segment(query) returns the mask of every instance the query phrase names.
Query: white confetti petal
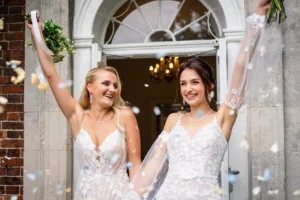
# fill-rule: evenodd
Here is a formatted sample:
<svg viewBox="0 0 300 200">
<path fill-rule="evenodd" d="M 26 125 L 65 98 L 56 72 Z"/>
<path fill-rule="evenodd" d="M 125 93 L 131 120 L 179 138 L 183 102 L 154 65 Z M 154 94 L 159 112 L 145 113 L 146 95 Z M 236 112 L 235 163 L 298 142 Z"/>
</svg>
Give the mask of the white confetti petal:
<svg viewBox="0 0 300 200">
<path fill-rule="evenodd" d="M 72 192 L 71 191 L 71 188 L 69 188 L 71 187 L 67 188 L 64 190 L 68 193 Z"/>
<path fill-rule="evenodd" d="M 10 199 L 11 200 L 17 200 L 18 198 L 18 196 L 14 195 L 12 195 Z"/>
<path fill-rule="evenodd" d="M 145 177 L 146 173 L 144 171 L 143 173 L 142 171 L 141 176 Z"/>
<path fill-rule="evenodd" d="M 31 180 L 35 181 L 37 177 L 36 176 L 35 174 L 31 173 L 27 173 L 26 176 Z"/>
<path fill-rule="evenodd" d="M 251 70 L 253 69 L 253 64 L 251 63 L 250 62 L 247 66 L 248 69 Z"/>
<path fill-rule="evenodd" d="M 213 193 L 218 194 L 220 195 L 224 193 L 224 190 L 223 189 L 219 187 L 215 187 L 212 191 Z"/>
<path fill-rule="evenodd" d="M 0 96 L 0 104 L 5 105 L 6 105 L 8 101 L 7 98 L 6 98 L 2 96 Z"/>
<path fill-rule="evenodd" d="M 260 190 L 261 190 L 260 187 L 258 187 L 258 186 L 254 188 L 253 191 L 252 191 L 255 196 L 258 194 L 259 194 Z"/>
<path fill-rule="evenodd" d="M 145 87 L 149 87 L 149 84 L 144 84 Z"/>
<path fill-rule="evenodd" d="M 37 186 L 36 188 L 35 186 L 32 191 L 32 193 L 36 193 L 38 190 Z"/>
<path fill-rule="evenodd" d="M 229 112 L 229 115 L 234 115 L 235 114 L 235 110 L 231 109 Z"/>
<path fill-rule="evenodd" d="M 278 87 L 274 86 L 276 87 L 273 87 L 273 92 L 275 95 L 278 91 Z"/>
<path fill-rule="evenodd" d="M 156 116 L 157 114 L 157 116 L 161 114 L 160 108 L 156 106 L 155 108 L 154 106 L 154 112 Z"/>
<path fill-rule="evenodd" d="M 268 190 L 268 194 L 271 195 L 273 195 L 278 194 L 279 190 Z"/>
<path fill-rule="evenodd" d="M 67 80 L 69 81 L 59 83 L 58 86 L 60 88 L 64 88 L 72 86 L 73 83 L 72 80 Z"/>
<path fill-rule="evenodd" d="M 127 169 L 130 169 L 135 165 L 131 162 L 127 162 L 126 165 Z"/>
<path fill-rule="evenodd" d="M 139 108 L 134 106 L 133 108 L 132 106 L 132 112 L 133 110 L 134 114 L 139 114 L 140 113 L 140 109 Z"/>
<path fill-rule="evenodd" d="M 271 170 L 267 168 L 264 170 L 264 177 L 265 181 L 269 181 L 271 178 Z"/>
<path fill-rule="evenodd" d="M 295 191 L 294 191 L 293 195 L 296 196 L 300 196 L 300 189 Z"/>
<path fill-rule="evenodd" d="M 276 143 L 272 145 L 271 150 L 273 153 L 277 153 L 278 151 L 278 144 Z"/>
</svg>

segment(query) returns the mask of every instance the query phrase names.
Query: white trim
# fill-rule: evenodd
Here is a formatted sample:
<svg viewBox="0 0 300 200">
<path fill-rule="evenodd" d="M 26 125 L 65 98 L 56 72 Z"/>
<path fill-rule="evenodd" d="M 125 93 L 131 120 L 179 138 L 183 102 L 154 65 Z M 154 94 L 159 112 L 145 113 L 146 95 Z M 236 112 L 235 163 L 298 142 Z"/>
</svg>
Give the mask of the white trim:
<svg viewBox="0 0 300 200">
<path fill-rule="evenodd" d="M 244 35 L 245 34 L 244 29 L 224 29 L 223 32 L 224 30 L 224 35 L 228 43 L 229 42 L 240 42 Z"/>
<path fill-rule="evenodd" d="M 188 56 L 202 53 L 207 56 L 216 54 L 215 40 L 196 40 L 194 41 L 179 41 L 175 43 L 173 42 L 159 42 L 131 44 L 120 44 L 104 45 L 102 49 L 104 54 L 110 58 L 127 57 L 142 58 L 146 58 L 155 57 L 156 54 L 160 52 L 165 52 L 169 55 L 184 56 Z"/>
<path fill-rule="evenodd" d="M 172 41 L 176 41 L 176 39 L 173 33 L 169 30 L 161 28 L 154 30 L 149 33 L 145 39 L 145 43 L 151 42 L 149 40 L 152 34 L 154 34 L 154 33 L 162 31 L 167 33 L 171 36 L 172 40 Z"/>
<path fill-rule="evenodd" d="M 93 41 L 94 35 L 90 35 L 88 36 L 74 36 L 73 40 L 74 44 L 74 48 L 76 49 L 77 48 L 82 48 L 91 47 Z"/>
</svg>

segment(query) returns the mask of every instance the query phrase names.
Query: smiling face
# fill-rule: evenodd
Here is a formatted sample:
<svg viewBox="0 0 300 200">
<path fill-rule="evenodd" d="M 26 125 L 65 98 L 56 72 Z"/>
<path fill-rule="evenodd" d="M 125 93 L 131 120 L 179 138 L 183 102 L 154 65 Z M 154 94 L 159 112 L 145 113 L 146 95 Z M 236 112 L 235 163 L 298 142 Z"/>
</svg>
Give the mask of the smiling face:
<svg viewBox="0 0 300 200">
<path fill-rule="evenodd" d="M 87 88 L 90 94 L 92 94 L 92 104 L 96 103 L 101 105 L 101 107 L 111 107 L 114 103 L 115 99 L 119 96 L 119 86 L 117 76 L 113 73 L 109 71 L 103 70 L 99 70 L 95 73 L 96 79 L 94 82 L 87 84 Z"/>
<path fill-rule="evenodd" d="M 197 106 L 205 102 L 206 102 L 205 86 L 204 85 L 201 78 L 197 73 L 196 71 L 192 69 L 187 68 L 182 71 L 182 72 L 180 76 L 180 89 L 182 97 L 185 102 L 191 106 Z"/>
</svg>

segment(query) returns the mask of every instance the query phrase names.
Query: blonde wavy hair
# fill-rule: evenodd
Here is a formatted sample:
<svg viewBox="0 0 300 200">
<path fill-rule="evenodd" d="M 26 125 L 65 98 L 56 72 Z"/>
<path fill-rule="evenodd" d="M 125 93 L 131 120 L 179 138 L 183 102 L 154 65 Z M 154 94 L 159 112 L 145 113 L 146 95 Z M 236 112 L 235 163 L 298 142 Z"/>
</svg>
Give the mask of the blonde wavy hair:
<svg viewBox="0 0 300 200">
<path fill-rule="evenodd" d="M 116 69 L 112 67 L 108 66 L 104 66 L 106 67 L 99 67 L 91 69 L 87 74 L 85 79 L 85 83 L 83 89 L 83 90 L 79 99 L 79 103 L 82 107 L 82 108 L 86 110 L 90 108 L 90 100 L 89 102 L 90 95 L 87 89 L 87 85 L 94 82 L 97 78 L 96 74 L 97 72 L 102 70 L 110 72 L 116 75 L 117 79 L 117 86 L 119 91 L 118 94 L 115 99 L 113 104 L 110 108 L 114 113 L 114 121 L 119 131 L 123 132 L 122 127 L 120 123 L 120 109 L 122 108 L 126 108 L 125 103 L 121 96 L 121 83 L 119 75 Z"/>
</svg>

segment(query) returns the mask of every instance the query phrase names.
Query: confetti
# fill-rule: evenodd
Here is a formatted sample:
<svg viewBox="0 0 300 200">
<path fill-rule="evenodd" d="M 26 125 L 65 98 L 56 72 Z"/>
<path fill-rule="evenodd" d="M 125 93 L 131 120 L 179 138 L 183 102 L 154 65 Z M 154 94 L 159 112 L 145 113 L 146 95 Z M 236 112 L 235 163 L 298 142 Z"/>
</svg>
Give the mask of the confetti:
<svg viewBox="0 0 300 200">
<path fill-rule="evenodd" d="M 272 67 L 268 67 L 267 70 L 268 73 L 272 73 L 273 72 L 273 68 Z"/>
<path fill-rule="evenodd" d="M 252 191 L 255 196 L 258 194 L 259 194 L 260 190 L 260 186 L 259 188 L 258 186 L 254 188 L 253 191 Z"/>
<path fill-rule="evenodd" d="M 233 89 L 235 88 L 231 89 L 231 93 L 235 95 L 236 95 L 238 91 L 236 90 L 238 89 Z"/>
<path fill-rule="evenodd" d="M 36 175 L 32 173 L 28 173 L 26 174 L 27 178 L 28 178 L 33 181 L 35 181 L 37 177 L 36 176 Z"/>
<path fill-rule="evenodd" d="M 10 199 L 11 200 L 17 200 L 18 198 L 18 196 L 14 195 L 12 195 Z"/>
<path fill-rule="evenodd" d="M 228 181 L 229 183 L 233 183 L 237 182 L 237 176 L 233 174 L 229 174 L 228 177 Z"/>
<path fill-rule="evenodd" d="M 230 117 L 231 116 L 235 114 L 235 110 L 231 109 L 229 112 Z"/>
<path fill-rule="evenodd" d="M 126 168 L 129 169 L 130 169 L 135 165 L 131 162 L 127 162 L 126 164 Z"/>
<path fill-rule="evenodd" d="M 274 153 L 277 153 L 278 151 L 278 144 L 277 143 L 273 144 L 273 146 L 271 147 L 271 151 Z"/>
<path fill-rule="evenodd" d="M 69 188 L 71 187 L 67 188 L 64 190 L 68 193 L 72 192 L 71 191 L 71 188 Z"/>
<path fill-rule="evenodd" d="M 131 183 L 130 182 L 128 186 L 129 188 L 130 189 L 134 189 L 134 185 Z"/>
<path fill-rule="evenodd" d="M 143 173 L 142 171 L 141 176 L 145 177 L 146 173 L 144 171 Z"/>
<path fill-rule="evenodd" d="M 11 158 L 6 156 L 5 157 L 7 160 L 11 160 Z"/>
<path fill-rule="evenodd" d="M 25 77 L 25 71 L 21 68 L 19 67 L 13 70 L 17 73 L 17 77 L 13 76 L 11 78 L 11 82 L 13 82 L 15 84 L 21 83 L 24 79 Z"/>
<path fill-rule="evenodd" d="M 134 106 L 133 108 L 132 106 L 132 112 L 133 110 L 134 114 L 139 114 L 140 113 L 140 109 L 139 108 Z"/>
<path fill-rule="evenodd" d="M 117 162 L 120 157 L 120 154 L 116 153 L 112 155 L 111 162 L 113 164 Z"/>
<path fill-rule="evenodd" d="M 224 193 L 224 190 L 223 189 L 219 187 L 215 187 L 212 191 L 214 193 L 220 195 Z"/>
<path fill-rule="evenodd" d="M 279 190 L 268 190 L 268 194 L 271 195 L 273 195 L 278 194 Z"/>
<path fill-rule="evenodd" d="M 35 186 L 32 191 L 32 193 L 36 193 L 38 190 L 37 186 L 36 188 Z"/>
<path fill-rule="evenodd" d="M 159 52 L 156 54 L 156 58 L 159 60 L 163 57 L 164 57 L 168 54 L 164 52 Z"/>
<path fill-rule="evenodd" d="M 44 82 L 43 82 L 38 85 L 38 89 L 41 91 L 45 91 L 48 87 L 48 83 Z"/>
<path fill-rule="evenodd" d="M 3 30 L 4 28 L 4 22 L 3 18 L 1 19 L 0 20 L 0 30 Z"/>
<path fill-rule="evenodd" d="M 215 91 L 211 91 L 209 95 L 211 98 L 214 98 L 215 93 L 213 92 Z"/>
<path fill-rule="evenodd" d="M 8 101 L 7 98 L 0 96 L 0 104 L 2 105 L 6 105 Z"/>
<path fill-rule="evenodd" d="M 250 62 L 247 66 L 248 69 L 251 70 L 253 69 L 253 64 L 251 63 Z"/>
<path fill-rule="evenodd" d="M 157 106 L 156 107 L 155 106 L 153 110 L 155 114 L 156 116 L 157 114 L 157 116 L 161 114 L 160 108 Z"/>
<path fill-rule="evenodd" d="M 56 186 L 56 190 L 55 194 L 58 195 L 62 195 L 63 193 L 63 189 L 61 185 L 59 184 L 57 185 Z"/>
<path fill-rule="evenodd" d="M 59 83 L 58 86 L 58 88 L 62 88 L 60 89 L 72 86 L 73 84 L 72 80 L 67 80 L 69 81 Z"/>
<path fill-rule="evenodd" d="M 145 87 L 149 87 L 149 84 L 144 84 Z"/>
<path fill-rule="evenodd" d="M 294 191 L 293 195 L 296 196 L 300 196 L 300 189 L 295 191 Z"/>
<path fill-rule="evenodd" d="M 276 87 L 273 87 L 273 92 L 275 95 L 278 91 L 278 87 L 274 86 Z"/>
<path fill-rule="evenodd" d="M 36 73 L 32 73 L 31 76 L 31 84 L 35 86 L 36 84 L 37 86 L 38 81 L 38 77 Z"/>
<path fill-rule="evenodd" d="M 257 176 L 257 180 L 261 181 L 265 181 L 264 177 L 260 176 Z"/>
<path fill-rule="evenodd" d="M 271 178 L 271 170 L 267 168 L 264 170 L 264 177 L 265 181 L 269 181 Z"/>
</svg>

